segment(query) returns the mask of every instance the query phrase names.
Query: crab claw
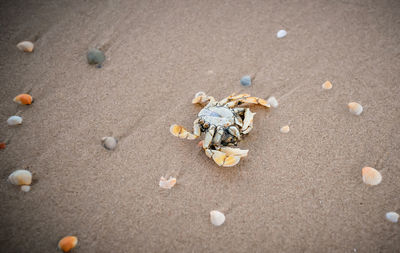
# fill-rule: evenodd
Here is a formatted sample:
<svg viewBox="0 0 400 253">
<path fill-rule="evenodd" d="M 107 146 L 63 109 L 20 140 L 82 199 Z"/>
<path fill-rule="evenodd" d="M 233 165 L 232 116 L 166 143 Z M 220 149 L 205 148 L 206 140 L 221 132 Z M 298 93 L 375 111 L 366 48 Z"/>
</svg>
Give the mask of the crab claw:
<svg viewBox="0 0 400 253">
<path fill-rule="evenodd" d="M 223 147 L 221 147 L 220 150 L 221 151 L 225 153 L 225 154 L 229 156 L 233 156 L 246 157 L 248 153 L 249 150 L 243 150 L 239 148 Z"/>
<path fill-rule="evenodd" d="M 199 137 L 189 132 L 183 127 L 179 125 L 173 124 L 175 125 L 171 125 L 170 130 L 171 134 L 175 136 L 180 138 L 185 139 L 193 140 Z"/>
<path fill-rule="evenodd" d="M 240 159 L 240 156 L 231 155 L 227 155 L 227 154 L 221 151 L 206 149 L 205 152 L 208 157 L 213 159 L 215 163 L 216 163 L 220 166 L 226 167 L 230 167 L 234 166 L 239 163 Z"/>
</svg>

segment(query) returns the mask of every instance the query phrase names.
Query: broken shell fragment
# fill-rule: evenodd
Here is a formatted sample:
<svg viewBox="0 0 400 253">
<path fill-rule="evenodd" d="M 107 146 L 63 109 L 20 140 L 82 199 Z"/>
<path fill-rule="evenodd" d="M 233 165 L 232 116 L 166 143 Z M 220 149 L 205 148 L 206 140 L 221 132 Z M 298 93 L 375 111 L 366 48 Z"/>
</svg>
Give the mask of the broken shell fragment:
<svg viewBox="0 0 400 253">
<path fill-rule="evenodd" d="M 328 90 L 332 89 L 333 86 L 332 85 L 330 81 L 327 81 L 323 83 L 322 86 L 323 89 Z"/>
<path fill-rule="evenodd" d="M 273 96 L 272 96 L 268 98 L 267 101 L 267 105 L 274 107 L 272 108 L 276 108 L 278 107 L 278 103 L 277 99 Z"/>
<path fill-rule="evenodd" d="M 32 182 L 32 173 L 26 170 L 17 170 L 15 171 L 9 175 L 8 180 L 11 183 L 15 185 L 30 185 Z"/>
<path fill-rule="evenodd" d="M 102 140 L 102 144 L 105 148 L 109 150 L 113 150 L 115 149 L 118 142 L 118 140 L 113 137 L 103 137 Z"/>
<path fill-rule="evenodd" d="M 103 52 L 97 49 L 90 49 L 87 54 L 87 60 L 89 64 L 96 64 L 100 65 L 104 62 L 105 58 L 105 56 Z"/>
<path fill-rule="evenodd" d="M 6 147 L 6 143 L 2 142 L 0 144 L 0 149 L 5 149 Z"/>
<path fill-rule="evenodd" d="M 18 42 L 17 47 L 18 49 L 25 52 L 32 52 L 34 48 L 34 44 L 32 42 L 28 41 L 23 41 L 19 43 Z"/>
<path fill-rule="evenodd" d="M 64 252 L 68 252 L 76 246 L 78 242 L 78 238 L 75 236 L 66 236 L 60 240 L 58 244 L 58 248 L 62 250 Z"/>
<path fill-rule="evenodd" d="M 362 178 L 364 183 L 370 185 L 376 185 L 380 184 L 382 180 L 382 176 L 380 172 L 373 168 L 369 167 L 366 167 L 362 168 Z"/>
<path fill-rule="evenodd" d="M 17 96 L 13 99 L 14 102 L 24 105 L 28 105 L 32 104 L 33 100 L 32 96 L 31 96 L 28 94 L 21 94 Z"/>
<path fill-rule="evenodd" d="M 288 133 L 290 131 L 290 127 L 287 125 L 286 125 L 282 127 L 281 126 L 280 131 L 282 133 Z"/>
<path fill-rule="evenodd" d="M 7 122 L 9 126 L 19 125 L 22 124 L 22 118 L 18 116 L 12 116 L 8 118 Z"/>
<path fill-rule="evenodd" d="M 171 189 L 176 183 L 176 178 L 169 176 L 171 177 L 167 180 L 166 178 L 162 177 L 160 179 L 159 186 L 164 189 Z"/>
<path fill-rule="evenodd" d="M 287 31 L 283 30 L 279 30 L 277 33 L 277 38 L 282 38 L 286 36 L 287 35 Z"/>
<path fill-rule="evenodd" d="M 31 188 L 29 185 L 22 185 L 21 188 L 22 191 L 25 192 L 29 192 Z"/>
<path fill-rule="evenodd" d="M 394 223 L 397 223 L 399 219 L 399 214 L 395 212 L 388 212 L 387 214 L 386 212 L 386 216 L 385 214 L 387 220 Z"/>
<path fill-rule="evenodd" d="M 221 226 L 225 221 L 225 215 L 222 213 L 216 210 L 214 210 L 210 212 L 210 217 L 211 223 L 215 226 Z"/>
<path fill-rule="evenodd" d="M 359 104 L 355 102 L 352 102 L 348 104 L 348 106 L 350 113 L 351 113 L 358 116 L 359 115 L 363 112 L 363 107 Z"/>
<path fill-rule="evenodd" d="M 225 153 L 228 156 L 233 156 L 246 157 L 248 153 L 249 150 L 243 150 L 239 148 L 223 147 L 221 147 L 221 151 Z"/>
</svg>

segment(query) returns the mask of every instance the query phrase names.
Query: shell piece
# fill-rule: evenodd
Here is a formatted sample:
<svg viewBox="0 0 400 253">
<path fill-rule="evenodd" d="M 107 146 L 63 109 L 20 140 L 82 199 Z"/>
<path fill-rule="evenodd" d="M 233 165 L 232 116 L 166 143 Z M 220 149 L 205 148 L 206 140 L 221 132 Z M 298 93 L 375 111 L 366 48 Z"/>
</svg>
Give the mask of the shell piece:
<svg viewBox="0 0 400 253">
<path fill-rule="evenodd" d="M 22 117 L 18 116 L 12 116 L 8 118 L 7 122 L 9 126 L 19 125 L 22 124 Z"/>
<path fill-rule="evenodd" d="M 398 213 L 394 212 L 387 212 L 386 215 L 385 214 L 387 220 L 391 222 L 396 223 L 398 222 L 399 218 L 400 215 Z"/>
<path fill-rule="evenodd" d="M 363 112 L 363 108 L 360 104 L 355 102 L 352 102 L 348 104 L 348 106 L 350 113 L 351 113 L 358 116 L 359 115 Z"/>
<path fill-rule="evenodd" d="M 207 94 L 205 92 L 201 91 L 200 91 L 195 94 L 195 98 L 202 96 L 205 96 Z"/>
<path fill-rule="evenodd" d="M 87 60 L 89 64 L 96 64 L 101 65 L 105 60 L 105 56 L 103 52 L 97 49 L 90 49 L 87 54 Z"/>
<path fill-rule="evenodd" d="M 60 240 L 58 244 L 58 248 L 62 250 L 64 252 L 68 252 L 76 246 L 78 242 L 78 238 L 75 236 L 66 236 Z"/>
<path fill-rule="evenodd" d="M 362 168 L 362 178 L 364 183 L 370 185 L 376 185 L 380 184 L 382 180 L 382 176 L 380 172 L 373 168 L 369 167 L 366 167 Z"/>
<path fill-rule="evenodd" d="M 282 38 L 286 36 L 287 34 L 288 33 L 284 30 L 279 30 L 277 33 L 277 38 Z"/>
<path fill-rule="evenodd" d="M 243 150 L 239 148 L 223 147 L 221 147 L 221 151 L 225 153 L 225 154 L 229 156 L 233 156 L 246 157 L 248 153 L 249 150 Z"/>
<path fill-rule="evenodd" d="M 290 127 L 287 125 L 286 125 L 282 127 L 281 126 L 280 131 L 282 133 L 288 133 L 290 131 Z"/>
<path fill-rule="evenodd" d="M 268 98 L 267 101 L 267 105 L 274 107 L 272 108 L 276 108 L 278 107 L 278 103 L 277 99 L 273 96 L 272 96 Z"/>
<path fill-rule="evenodd" d="M 106 149 L 110 150 L 114 150 L 116 148 L 118 141 L 118 140 L 113 137 L 103 137 L 102 140 L 102 144 Z"/>
<path fill-rule="evenodd" d="M 322 86 L 323 89 L 328 90 L 332 89 L 333 86 L 332 85 L 330 81 L 327 81 L 323 83 Z"/>
<path fill-rule="evenodd" d="M 240 80 L 241 85 L 246 86 L 250 86 L 251 84 L 251 77 L 248 75 L 244 75 L 246 76 L 243 76 Z"/>
<path fill-rule="evenodd" d="M 22 185 L 21 188 L 22 191 L 25 192 L 29 192 L 31 188 L 29 185 Z"/>
<path fill-rule="evenodd" d="M 32 104 L 33 100 L 32 96 L 31 96 L 28 94 L 21 94 L 17 96 L 13 99 L 14 102 L 25 105 L 29 105 Z"/>
<path fill-rule="evenodd" d="M 9 175 L 8 180 L 11 183 L 15 185 L 30 185 L 32 182 L 32 173 L 26 170 L 17 170 L 15 171 Z"/>
<path fill-rule="evenodd" d="M 176 178 L 169 176 L 171 177 L 167 180 L 166 178 L 162 177 L 160 179 L 159 186 L 162 188 L 166 189 L 170 189 L 175 185 L 177 181 Z"/>
<path fill-rule="evenodd" d="M 223 166 L 224 167 L 232 167 L 236 165 L 240 162 L 240 156 L 227 156 L 224 161 Z"/>
<path fill-rule="evenodd" d="M 6 143 L 2 142 L 0 144 L 0 149 L 5 149 L 6 147 Z"/>
<path fill-rule="evenodd" d="M 210 217 L 211 223 L 215 226 L 221 226 L 225 221 L 225 215 L 222 213 L 216 210 L 214 210 L 210 212 Z"/>
<path fill-rule="evenodd" d="M 25 52 L 32 52 L 34 48 L 34 44 L 32 42 L 28 41 L 23 41 L 19 43 L 18 42 L 17 47 L 18 49 Z"/>
</svg>

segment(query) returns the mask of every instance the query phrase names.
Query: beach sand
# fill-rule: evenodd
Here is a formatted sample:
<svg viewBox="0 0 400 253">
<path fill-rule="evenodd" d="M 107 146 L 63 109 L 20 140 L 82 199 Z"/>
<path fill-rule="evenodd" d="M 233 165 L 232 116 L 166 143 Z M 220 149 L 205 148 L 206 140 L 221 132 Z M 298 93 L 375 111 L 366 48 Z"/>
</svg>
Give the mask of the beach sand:
<svg viewBox="0 0 400 253">
<path fill-rule="evenodd" d="M 18 1 L 0 2 L 0 56 L 0 141 L 8 141 L 7 149 L 0 150 L 0 252 L 56 252 L 58 240 L 67 235 L 76 235 L 80 241 L 73 252 L 394 252 L 400 251 L 400 226 L 385 219 L 385 212 L 400 211 L 400 87 L 400 1 L 61 1 Z M 190 102 L 199 90 L 220 99 L 234 93 L 247 93 L 264 98 L 274 95 L 280 103 L 278 108 L 255 107 L 254 130 L 239 143 L 240 148 L 249 150 L 249 155 L 233 168 L 218 167 L 197 145 L 198 141 L 180 140 L 169 133 L 170 124 L 180 124 L 190 129 L 201 107 Z M 15 170 L 27 168 L 35 175 L 31 191 L 26 193 L 7 182 L 7 176 Z M 365 166 L 374 167 L 383 174 L 381 185 L 369 186 L 362 182 L 361 169 Z M 102 68 L 87 65 L 86 50 L 95 47 L 102 49 L 107 58 Z M 226 215 L 226 222 L 218 228 L 211 225 L 209 215 L 210 210 L 219 210 Z M 13 97 L 27 91 L 36 99 L 30 107 L 13 103 Z M 108 151 L 100 145 L 103 136 L 114 136 L 120 140 L 115 151 Z M 177 184 L 170 191 L 158 187 L 160 176 L 177 178 Z M 33 53 L 23 53 L 15 47 L 21 40 L 32 40 L 36 45 Z M 365 111 L 359 116 L 350 114 L 346 104 L 354 101 L 363 105 Z M 16 113 L 25 120 L 21 126 L 9 127 L 5 120 Z M 242 87 L 239 81 L 244 74 L 253 76 L 253 85 Z M 333 84 L 332 90 L 322 90 L 321 85 L 328 80 Z M 275 34 L 283 28 L 289 33 L 279 40 Z M 290 133 L 282 134 L 279 128 L 290 125 Z"/>
</svg>

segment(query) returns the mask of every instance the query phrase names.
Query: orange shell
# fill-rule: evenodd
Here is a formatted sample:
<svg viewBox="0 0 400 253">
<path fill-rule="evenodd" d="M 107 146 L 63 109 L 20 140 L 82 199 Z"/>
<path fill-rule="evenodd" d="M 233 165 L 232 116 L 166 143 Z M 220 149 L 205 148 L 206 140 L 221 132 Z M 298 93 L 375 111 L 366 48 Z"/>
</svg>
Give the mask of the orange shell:
<svg viewBox="0 0 400 253">
<path fill-rule="evenodd" d="M 6 147 L 6 143 L 2 142 L 0 144 L 0 149 L 5 149 Z"/>
<path fill-rule="evenodd" d="M 77 237 L 73 236 L 66 236 L 59 241 L 58 246 L 63 252 L 68 252 L 76 246 L 78 241 Z"/>
<path fill-rule="evenodd" d="M 19 95 L 14 98 L 14 102 L 18 103 L 20 104 L 29 105 L 31 104 L 33 100 L 31 96 L 28 94 L 21 94 Z"/>
</svg>

